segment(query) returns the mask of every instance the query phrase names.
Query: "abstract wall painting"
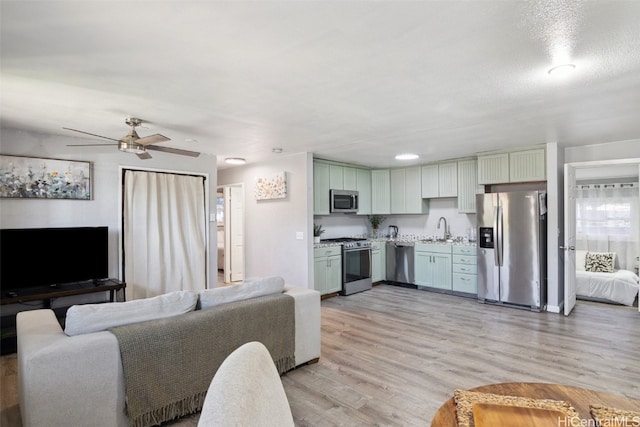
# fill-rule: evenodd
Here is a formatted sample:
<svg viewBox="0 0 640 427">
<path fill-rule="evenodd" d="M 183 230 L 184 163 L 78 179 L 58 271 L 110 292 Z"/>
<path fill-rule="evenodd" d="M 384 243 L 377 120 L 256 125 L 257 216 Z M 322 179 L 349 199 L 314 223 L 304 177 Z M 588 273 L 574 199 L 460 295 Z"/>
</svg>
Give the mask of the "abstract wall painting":
<svg viewBox="0 0 640 427">
<path fill-rule="evenodd" d="M 91 174 L 91 162 L 57 159 L 40 158 L 4 155 L 0 155 L 0 198 L 53 199 L 92 200 Z"/>
<path fill-rule="evenodd" d="M 279 199 L 286 198 L 287 194 L 286 181 L 286 174 L 284 171 L 277 173 L 270 177 L 256 177 L 255 194 L 255 199 L 260 200 Z"/>
</svg>

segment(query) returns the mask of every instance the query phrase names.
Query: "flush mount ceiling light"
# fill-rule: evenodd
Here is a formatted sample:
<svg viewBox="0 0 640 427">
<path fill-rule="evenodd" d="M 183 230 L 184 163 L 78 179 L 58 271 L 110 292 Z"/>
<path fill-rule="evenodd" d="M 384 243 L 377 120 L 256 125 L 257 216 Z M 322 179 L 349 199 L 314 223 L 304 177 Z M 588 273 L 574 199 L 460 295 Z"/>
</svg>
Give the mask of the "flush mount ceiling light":
<svg viewBox="0 0 640 427">
<path fill-rule="evenodd" d="M 403 154 L 399 154 L 395 156 L 395 159 L 398 160 L 414 160 L 419 158 L 420 157 L 416 154 L 409 153 L 405 153 Z"/>
<path fill-rule="evenodd" d="M 548 74 L 556 76 L 569 74 L 570 73 L 575 70 L 575 65 L 573 64 L 564 64 L 556 66 L 548 70 Z"/>
<path fill-rule="evenodd" d="M 283 152 L 283 149 L 281 148 L 272 148 L 272 153 L 279 154 Z"/>
<path fill-rule="evenodd" d="M 243 158 L 226 158 L 225 161 L 225 163 L 229 164 L 238 165 L 242 165 L 246 163 L 246 160 Z"/>
</svg>

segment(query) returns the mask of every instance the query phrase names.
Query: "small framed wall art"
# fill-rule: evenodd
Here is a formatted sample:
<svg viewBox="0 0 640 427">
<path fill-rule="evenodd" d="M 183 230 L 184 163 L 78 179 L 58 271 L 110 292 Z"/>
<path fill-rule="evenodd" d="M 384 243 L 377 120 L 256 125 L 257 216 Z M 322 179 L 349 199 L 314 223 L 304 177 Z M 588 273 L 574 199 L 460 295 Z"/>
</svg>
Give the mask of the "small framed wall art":
<svg viewBox="0 0 640 427">
<path fill-rule="evenodd" d="M 287 193 L 286 182 L 286 172 L 283 171 L 272 175 L 271 177 L 257 177 L 255 187 L 255 199 L 260 200 L 279 199 L 286 198 Z"/>
<path fill-rule="evenodd" d="M 0 198 L 50 199 L 92 200 L 91 162 L 5 155 L 0 155 Z"/>
</svg>

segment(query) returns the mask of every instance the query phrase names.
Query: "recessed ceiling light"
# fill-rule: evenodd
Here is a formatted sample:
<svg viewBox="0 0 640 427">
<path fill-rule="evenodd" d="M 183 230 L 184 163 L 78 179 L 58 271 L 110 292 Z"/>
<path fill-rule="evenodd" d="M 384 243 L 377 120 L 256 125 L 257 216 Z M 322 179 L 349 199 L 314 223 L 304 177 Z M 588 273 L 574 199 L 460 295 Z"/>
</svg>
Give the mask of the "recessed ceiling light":
<svg viewBox="0 0 640 427">
<path fill-rule="evenodd" d="M 283 152 L 283 149 L 281 148 L 272 148 L 272 153 L 279 154 Z"/>
<path fill-rule="evenodd" d="M 575 70 L 575 65 L 573 64 L 563 64 L 554 67 L 548 70 L 548 74 L 553 75 L 564 75 L 569 73 Z"/>
<path fill-rule="evenodd" d="M 186 137 L 185 142 L 191 143 L 195 143 L 199 141 L 196 139 L 191 138 L 187 138 Z"/>
<path fill-rule="evenodd" d="M 246 163 L 246 160 L 243 158 L 226 158 L 225 161 L 225 163 L 229 164 L 238 165 L 242 165 Z"/>
<path fill-rule="evenodd" d="M 419 158 L 420 157 L 416 154 L 409 153 L 405 153 L 403 154 L 399 154 L 395 156 L 395 159 L 398 160 L 414 160 Z"/>
</svg>

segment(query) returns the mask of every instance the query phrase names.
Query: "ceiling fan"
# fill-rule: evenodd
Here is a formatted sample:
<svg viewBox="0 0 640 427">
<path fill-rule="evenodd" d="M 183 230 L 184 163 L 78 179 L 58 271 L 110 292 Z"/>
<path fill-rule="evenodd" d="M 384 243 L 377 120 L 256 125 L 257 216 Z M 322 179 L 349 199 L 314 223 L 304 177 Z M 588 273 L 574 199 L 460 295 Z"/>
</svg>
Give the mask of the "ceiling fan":
<svg viewBox="0 0 640 427">
<path fill-rule="evenodd" d="M 152 157 L 146 150 L 153 150 L 165 152 L 173 154 L 184 155 L 194 157 L 198 157 L 201 153 L 192 151 L 153 145 L 154 144 L 171 140 L 160 134 L 156 134 L 140 138 L 135 129 L 143 123 L 141 119 L 132 117 L 128 117 L 124 120 L 127 125 L 131 126 L 131 130 L 126 135 L 119 139 L 112 138 L 99 135 L 75 129 L 63 127 L 63 129 L 81 133 L 117 142 L 117 144 L 69 144 L 66 146 L 96 146 L 117 145 L 118 149 L 124 152 L 134 153 L 141 159 L 148 159 Z"/>
</svg>

